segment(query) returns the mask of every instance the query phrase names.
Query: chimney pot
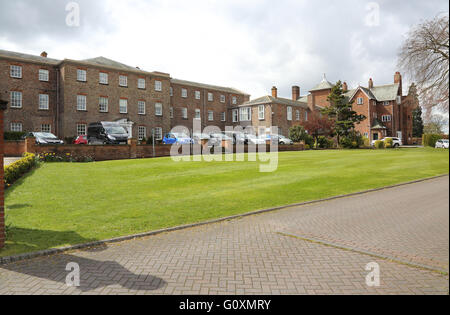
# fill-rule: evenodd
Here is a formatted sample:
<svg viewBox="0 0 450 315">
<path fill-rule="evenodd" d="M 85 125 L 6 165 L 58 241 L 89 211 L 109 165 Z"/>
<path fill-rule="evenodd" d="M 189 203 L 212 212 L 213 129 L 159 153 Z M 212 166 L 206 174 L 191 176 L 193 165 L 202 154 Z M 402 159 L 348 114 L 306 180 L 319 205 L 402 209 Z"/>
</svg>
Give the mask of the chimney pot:
<svg viewBox="0 0 450 315">
<path fill-rule="evenodd" d="M 292 99 L 293 101 L 297 101 L 300 97 L 300 87 L 298 86 L 293 86 L 292 89 Z"/>
<path fill-rule="evenodd" d="M 372 78 L 370 78 L 369 83 L 369 89 L 371 89 L 375 86 L 374 85 Z"/>
<path fill-rule="evenodd" d="M 272 92 L 272 97 L 277 98 L 277 88 L 274 86 L 273 85 Z"/>
<path fill-rule="evenodd" d="M 47 58 L 48 55 L 47 52 L 43 51 L 40 55 L 42 57 Z"/>
</svg>

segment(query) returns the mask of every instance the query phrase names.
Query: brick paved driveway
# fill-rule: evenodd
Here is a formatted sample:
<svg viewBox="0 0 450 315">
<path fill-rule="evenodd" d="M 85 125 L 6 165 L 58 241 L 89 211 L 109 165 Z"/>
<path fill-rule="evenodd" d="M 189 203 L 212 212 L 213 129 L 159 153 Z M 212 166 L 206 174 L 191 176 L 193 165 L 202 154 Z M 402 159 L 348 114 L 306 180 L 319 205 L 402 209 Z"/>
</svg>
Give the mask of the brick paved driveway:
<svg viewBox="0 0 450 315">
<path fill-rule="evenodd" d="M 449 284 L 448 275 L 360 253 L 366 251 L 383 256 L 389 256 L 399 261 L 425 265 L 433 269 L 447 269 L 449 253 L 449 188 L 448 177 L 437 179 L 377 192 L 278 211 L 210 225 L 173 232 L 85 251 L 74 252 L 7 265 L 0 266 L 0 294 L 215 294 L 448 294 Z M 79 263 L 81 270 L 81 286 L 77 288 L 66 287 L 65 280 L 67 273 L 64 268 L 69 261 Z M 365 265 L 375 261 L 381 266 L 381 286 L 377 288 L 367 288 Z M 314 239 L 324 243 L 357 250 L 351 251 L 310 241 Z"/>
</svg>

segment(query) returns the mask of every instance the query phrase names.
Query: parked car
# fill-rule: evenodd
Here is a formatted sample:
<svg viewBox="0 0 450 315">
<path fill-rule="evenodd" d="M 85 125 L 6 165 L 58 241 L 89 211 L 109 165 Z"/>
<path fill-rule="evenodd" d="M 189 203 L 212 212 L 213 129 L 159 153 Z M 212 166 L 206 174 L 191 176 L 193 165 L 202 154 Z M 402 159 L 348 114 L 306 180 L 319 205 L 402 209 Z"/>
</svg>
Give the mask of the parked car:
<svg viewBox="0 0 450 315">
<path fill-rule="evenodd" d="M 245 144 L 262 145 L 266 144 L 266 140 L 265 137 L 263 138 L 258 137 L 252 134 L 246 134 L 245 137 Z"/>
<path fill-rule="evenodd" d="M 392 137 L 387 137 L 383 139 L 380 140 L 384 142 L 388 139 L 392 139 L 393 140 L 393 144 L 394 148 L 397 148 L 403 145 L 402 140 L 403 139 Z M 372 146 L 375 146 L 375 142 L 379 140 L 373 140 L 372 142 Z"/>
<path fill-rule="evenodd" d="M 64 141 L 61 140 L 51 133 L 35 132 L 31 132 L 26 135 L 26 137 L 34 137 L 36 140 L 36 144 L 52 144 L 59 145 L 64 144 Z"/>
<path fill-rule="evenodd" d="M 87 138 L 88 140 L 88 144 L 128 144 L 128 134 L 126 130 L 120 124 L 112 122 L 98 122 L 89 124 L 88 129 L 88 134 Z"/>
<path fill-rule="evenodd" d="M 202 140 L 210 140 L 210 136 L 206 134 L 202 133 L 195 133 L 194 132 L 193 137 L 194 142 L 200 144 Z"/>
<path fill-rule="evenodd" d="M 81 135 L 77 137 L 73 142 L 73 144 L 80 145 L 87 145 L 88 143 L 88 137 L 85 135 Z"/>
<path fill-rule="evenodd" d="M 269 135 L 268 138 L 268 140 L 274 141 L 278 141 L 278 144 L 283 145 L 292 145 L 295 143 L 292 140 L 284 136 L 280 135 Z"/>
<path fill-rule="evenodd" d="M 234 145 L 239 144 L 244 144 L 246 141 L 245 135 L 243 132 L 233 131 L 225 131 L 224 134 L 230 138 L 232 139 Z"/>
<path fill-rule="evenodd" d="M 183 133 L 167 133 L 163 139 L 163 144 L 171 145 L 176 144 L 184 145 L 185 144 L 193 144 L 194 142 L 194 140 L 187 135 Z"/>
<path fill-rule="evenodd" d="M 222 141 L 229 141 L 232 143 L 233 143 L 233 139 L 223 133 L 214 133 L 210 134 L 209 146 L 222 146 Z"/>
<path fill-rule="evenodd" d="M 449 140 L 445 139 L 441 139 L 436 142 L 436 144 L 435 148 L 438 148 L 449 149 Z"/>
</svg>

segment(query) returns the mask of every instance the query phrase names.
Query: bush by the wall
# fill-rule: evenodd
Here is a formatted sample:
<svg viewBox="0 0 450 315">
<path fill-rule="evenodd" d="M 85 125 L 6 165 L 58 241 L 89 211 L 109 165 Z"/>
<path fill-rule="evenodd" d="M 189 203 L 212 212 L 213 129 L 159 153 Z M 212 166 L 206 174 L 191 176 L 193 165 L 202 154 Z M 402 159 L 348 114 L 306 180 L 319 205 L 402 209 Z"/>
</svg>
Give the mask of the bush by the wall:
<svg viewBox="0 0 450 315">
<path fill-rule="evenodd" d="M 317 147 L 321 149 L 328 149 L 332 148 L 334 143 L 333 140 L 329 139 L 324 136 L 320 136 L 317 140 Z"/>
<path fill-rule="evenodd" d="M 18 141 L 23 140 L 26 134 L 25 132 L 4 132 L 4 140 L 9 141 Z"/>
<path fill-rule="evenodd" d="M 394 142 L 392 138 L 386 138 L 385 143 L 385 148 L 389 149 L 394 147 Z"/>
<path fill-rule="evenodd" d="M 340 143 L 343 148 L 350 149 L 355 149 L 359 148 L 364 145 L 364 140 L 362 136 L 359 132 L 354 132 L 346 136 L 341 138 Z"/>
<path fill-rule="evenodd" d="M 4 167 L 4 183 L 8 188 L 12 184 L 22 176 L 36 166 L 38 162 L 35 155 L 30 153 L 25 153 L 23 158 L 9 165 Z"/>
<path fill-rule="evenodd" d="M 311 148 L 311 146 L 307 144 L 306 143 L 304 149 L 306 150 L 310 150 Z"/>
<path fill-rule="evenodd" d="M 424 146 L 435 147 L 437 141 L 443 138 L 443 136 L 439 134 L 424 134 L 423 137 L 422 142 Z"/>
<path fill-rule="evenodd" d="M 376 142 L 375 140 L 375 145 L 374 145 L 376 149 L 383 149 L 385 148 L 385 144 L 384 141 L 378 140 Z"/>
</svg>

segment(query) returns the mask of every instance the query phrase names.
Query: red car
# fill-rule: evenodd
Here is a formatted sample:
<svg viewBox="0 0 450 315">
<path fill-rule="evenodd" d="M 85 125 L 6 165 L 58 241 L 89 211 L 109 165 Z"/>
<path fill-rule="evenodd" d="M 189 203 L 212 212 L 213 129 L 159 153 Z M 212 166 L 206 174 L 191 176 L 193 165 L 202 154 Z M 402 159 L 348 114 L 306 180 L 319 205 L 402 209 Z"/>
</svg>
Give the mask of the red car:
<svg viewBox="0 0 450 315">
<path fill-rule="evenodd" d="M 74 144 L 79 145 L 87 145 L 88 143 L 87 136 L 83 135 L 80 135 L 82 136 L 78 136 L 74 141 Z"/>
</svg>

